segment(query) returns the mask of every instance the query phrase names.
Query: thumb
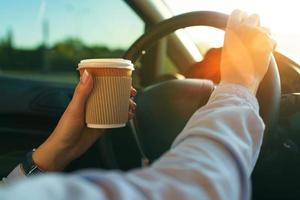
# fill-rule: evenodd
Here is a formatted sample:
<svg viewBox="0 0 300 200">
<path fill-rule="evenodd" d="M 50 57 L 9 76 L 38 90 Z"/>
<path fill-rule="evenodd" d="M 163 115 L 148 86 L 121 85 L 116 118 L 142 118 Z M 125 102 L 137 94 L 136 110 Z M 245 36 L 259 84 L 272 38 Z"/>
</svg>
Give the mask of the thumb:
<svg viewBox="0 0 300 200">
<path fill-rule="evenodd" d="M 63 143 L 66 144 L 71 142 L 72 144 L 72 140 L 76 139 L 76 135 L 78 136 L 81 132 L 83 128 L 84 123 L 85 109 L 85 105 L 89 95 L 91 93 L 93 86 L 93 80 L 92 75 L 91 75 L 86 71 L 83 72 L 81 76 L 80 81 L 77 86 L 76 88 L 72 99 L 60 120 L 54 132 L 50 137 L 54 137 L 54 136 L 56 132 L 63 136 Z M 66 137 L 66 135 L 70 135 L 68 134 L 72 133 L 73 137 Z"/>
<path fill-rule="evenodd" d="M 85 106 L 85 105 L 90 93 L 91 93 L 93 86 L 93 79 L 91 75 L 89 74 L 87 70 L 84 70 L 84 71 L 81 76 L 80 81 L 77 86 L 74 93 L 73 97 L 70 104 L 72 105 L 70 106 L 77 110 L 80 109 L 81 109 L 83 113 Z"/>
</svg>

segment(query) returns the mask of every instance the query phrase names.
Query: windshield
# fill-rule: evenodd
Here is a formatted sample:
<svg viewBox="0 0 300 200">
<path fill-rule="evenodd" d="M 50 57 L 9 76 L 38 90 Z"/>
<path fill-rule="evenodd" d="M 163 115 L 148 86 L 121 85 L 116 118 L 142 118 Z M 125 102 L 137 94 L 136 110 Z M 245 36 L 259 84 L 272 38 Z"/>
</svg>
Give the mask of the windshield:
<svg viewBox="0 0 300 200">
<path fill-rule="evenodd" d="M 79 61 L 86 58 L 121 57 L 126 49 L 144 32 L 144 23 L 124 1 L 120 0 L 111 0 L 107 1 L 97 0 L 61 0 L 57 1 L 49 0 L 29 0 L 25 1 L 13 0 L 7 1 L 0 1 L 0 75 L 20 76 L 23 78 L 37 78 L 40 80 L 61 81 L 74 82 L 78 80 L 76 68 Z"/>
<path fill-rule="evenodd" d="M 259 0 L 184 0 L 186 1 L 178 0 L 163 0 L 175 16 L 176 15 L 186 12 L 204 10 L 216 11 L 230 14 L 232 10 L 237 9 L 245 10 L 249 13 L 256 13 L 260 15 L 262 25 L 270 28 L 273 36 L 277 43 L 277 50 L 285 54 L 300 63 L 300 42 L 300 26 L 297 22 L 300 16 L 298 1 L 292 0 L 279 1 Z M 210 28 L 197 27 L 195 28 L 189 28 L 187 31 L 199 46 L 201 51 L 205 51 L 210 47 L 217 47 L 222 45 L 223 39 L 223 32 Z"/>
</svg>

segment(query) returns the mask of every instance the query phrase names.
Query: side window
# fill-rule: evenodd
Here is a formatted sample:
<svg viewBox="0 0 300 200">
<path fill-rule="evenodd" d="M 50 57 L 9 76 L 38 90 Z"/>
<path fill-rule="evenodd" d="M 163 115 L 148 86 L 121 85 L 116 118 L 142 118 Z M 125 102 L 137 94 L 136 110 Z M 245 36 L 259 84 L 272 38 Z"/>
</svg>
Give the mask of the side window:
<svg viewBox="0 0 300 200">
<path fill-rule="evenodd" d="M 10 1 L 0 1 L 0 74 L 25 78 L 53 81 L 66 82 L 73 82 L 77 81 L 77 74 L 76 69 L 79 61 L 85 58 L 120 57 L 124 52 L 144 31 L 144 23 L 124 1 L 118 0 L 103 1 L 95 0 L 77 1 L 63 0 L 59 1 L 45 0 L 27 2 L 27 1 L 10 0 Z"/>
</svg>

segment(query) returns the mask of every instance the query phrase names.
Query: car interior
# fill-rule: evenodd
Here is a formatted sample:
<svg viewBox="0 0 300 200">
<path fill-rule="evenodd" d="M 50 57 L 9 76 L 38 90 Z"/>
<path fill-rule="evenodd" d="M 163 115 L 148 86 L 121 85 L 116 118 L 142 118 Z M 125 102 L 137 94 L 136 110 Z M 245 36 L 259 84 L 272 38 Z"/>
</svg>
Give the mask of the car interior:
<svg viewBox="0 0 300 200">
<path fill-rule="evenodd" d="M 134 98 L 137 104 L 136 117 L 128 123 L 124 128 L 110 129 L 83 155 L 74 161 L 65 169 L 66 173 L 86 168 L 113 169 L 126 171 L 152 163 L 169 149 L 177 136 L 195 111 L 206 104 L 212 92 L 219 81 L 220 74 L 219 69 L 221 46 L 208 48 L 204 51 L 196 45 L 194 40 L 185 31 L 187 27 L 209 27 L 222 32 L 225 28 L 229 13 L 224 13 L 213 10 L 202 10 L 173 14 L 164 0 L 159 1 L 149 0 L 142 1 L 134 0 L 114 0 L 131 12 L 143 23 L 142 31 L 123 52 L 115 52 L 115 56 L 131 60 L 135 65 L 133 77 L 133 85 L 138 91 L 138 95 Z M 300 65 L 288 55 L 276 50 L 273 55 L 267 74 L 260 86 L 257 96 L 260 107 L 260 113 L 266 125 L 264 140 L 259 158 L 251 177 L 252 181 L 253 199 L 300 199 L 300 186 L 300 138 L 299 134 L 300 128 Z M 51 133 L 72 97 L 79 76 L 74 65 L 72 69 L 76 79 L 72 82 L 47 80 L 43 78 L 39 79 L 29 76 L 6 73 L 4 55 L 7 57 L 13 55 L 8 52 L 9 48 L 0 48 L 0 161 L 0 176 L 5 177 L 16 166 L 27 152 L 39 146 Z M 76 59 L 77 64 L 85 55 L 80 55 Z M 56 53 L 48 50 L 48 57 Z M 118 34 L 127 34 L 125 31 Z M 98 56 L 97 52 L 93 55 Z"/>
</svg>

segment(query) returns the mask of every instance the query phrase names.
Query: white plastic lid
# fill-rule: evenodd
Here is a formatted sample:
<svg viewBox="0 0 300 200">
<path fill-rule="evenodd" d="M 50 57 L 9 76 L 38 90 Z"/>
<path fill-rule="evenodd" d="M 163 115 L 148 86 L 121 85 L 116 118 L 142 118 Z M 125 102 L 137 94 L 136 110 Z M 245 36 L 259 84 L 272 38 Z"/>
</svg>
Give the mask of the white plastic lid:
<svg viewBox="0 0 300 200">
<path fill-rule="evenodd" d="M 118 68 L 129 69 L 134 70 L 134 67 L 131 61 L 125 59 L 119 58 L 113 59 L 115 58 L 108 58 L 104 59 L 89 59 L 81 60 L 79 64 L 78 65 L 78 69 L 83 68 Z"/>
</svg>

